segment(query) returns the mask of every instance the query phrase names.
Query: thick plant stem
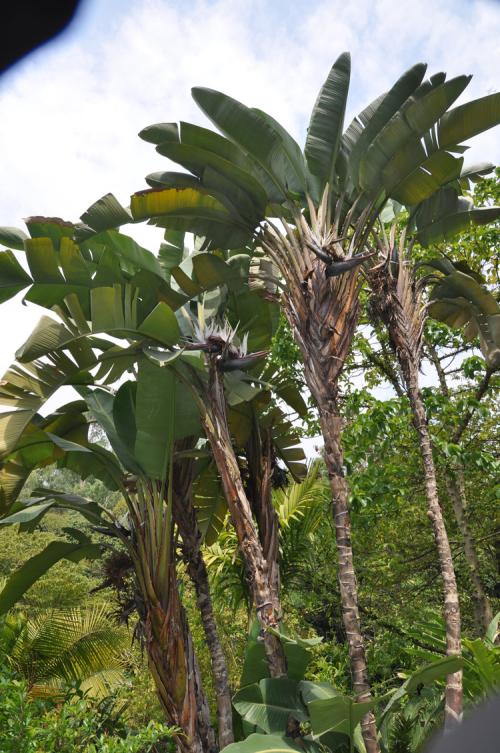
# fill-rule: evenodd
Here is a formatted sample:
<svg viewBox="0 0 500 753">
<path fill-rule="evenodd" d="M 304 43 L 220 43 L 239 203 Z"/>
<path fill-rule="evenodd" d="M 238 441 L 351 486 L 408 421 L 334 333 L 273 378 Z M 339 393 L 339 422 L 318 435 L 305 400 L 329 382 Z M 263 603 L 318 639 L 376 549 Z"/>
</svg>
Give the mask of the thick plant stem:
<svg viewBox="0 0 500 753">
<path fill-rule="evenodd" d="M 473 537 L 469 525 L 467 511 L 467 500 L 463 467 L 460 464 L 453 468 L 449 467 L 446 472 L 445 479 L 448 496 L 451 503 L 455 518 L 464 543 L 464 552 L 472 587 L 472 597 L 474 608 L 474 616 L 475 630 L 477 637 L 483 637 L 493 617 L 493 612 L 481 579 L 479 560 Z M 427 350 L 437 373 L 442 393 L 446 398 L 450 398 L 450 391 L 448 387 L 445 371 L 442 366 L 436 348 L 428 345 Z M 465 414 L 452 436 L 452 442 L 458 443 L 467 427 L 473 412 L 469 410 Z M 486 394 L 492 373 L 487 371 L 474 398 L 478 401 Z"/>
<path fill-rule="evenodd" d="M 414 425 L 417 432 L 422 460 L 427 500 L 429 509 L 428 514 L 431 521 L 438 554 L 444 593 L 444 614 L 446 630 L 447 656 L 461 656 L 461 624 L 458 592 L 450 545 L 439 501 L 435 469 L 424 404 L 418 381 L 418 369 L 411 363 L 406 369 L 408 394 L 412 411 Z M 447 676 L 445 696 L 445 727 L 449 728 L 461 721 L 463 700 L 462 679 L 462 671 Z"/>
<path fill-rule="evenodd" d="M 202 682 L 186 614 L 180 598 L 176 566 L 176 552 L 171 501 L 165 503 L 155 482 L 139 481 L 136 488 L 127 495 L 127 504 L 131 522 L 131 536 L 127 544 L 129 552 L 134 564 L 137 586 L 136 602 L 148 656 L 148 661 L 159 699 L 169 725 L 177 727 L 180 732 L 175 738 L 178 753 L 217 753 L 218 749 L 214 731 L 211 725 L 209 709 Z M 145 520 L 149 521 L 150 525 L 143 525 Z"/>
<path fill-rule="evenodd" d="M 458 592 L 450 545 L 438 496 L 437 481 L 431 442 L 422 395 L 419 385 L 419 373 L 425 312 L 414 276 L 406 258 L 400 258 L 397 267 L 397 273 L 393 273 L 391 266 L 388 261 L 391 257 L 388 251 L 384 263 L 371 270 L 372 304 L 377 316 L 386 324 L 391 344 L 399 362 L 411 408 L 413 423 L 417 432 L 423 468 L 429 518 L 432 524 L 439 562 L 444 594 L 444 614 L 446 629 L 447 656 L 461 656 L 461 625 Z M 445 694 L 445 726 L 449 728 L 460 722 L 462 715 L 463 692 L 462 687 L 462 671 L 448 675 Z"/>
<path fill-rule="evenodd" d="M 177 524 L 182 540 L 182 550 L 188 574 L 195 588 L 197 604 L 200 613 L 207 645 L 210 655 L 213 680 L 217 703 L 218 732 L 219 748 L 223 748 L 234 741 L 231 697 L 226 660 L 219 637 L 216 622 L 214 615 L 207 572 L 200 545 L 201 537 L 196 518 L 189 494 L 181 496 L 174 492 L 174 518 Z"/>
<path fill-rule="evenodd" d="M 213 730 L 210 724 L 210 716 L 207 702 L 202 686 L 201 677 L 185 612 L 180 600 L 175 573 L 169 589 L 168 603 L 154 602 L 149 598 L 141 611 L 141 619 L 146 642 L 149 666 L 153 677 L 160 702 L 169 724 L 179 727 L 182 733 L 176 736 L 176 743 L 179 753 L 217 753 L 218 748 Z"/>
<path fill-rule="evenodd" d="M 357 586 L 353 558 L 347 482 L 343 470 L 343 454 L 341 442 L 342 424 L 337 405 L 338 381 L 354 338 L 359 308 L 359 286 L 356 271 L 333 278 L 326 277 L 323 263 L 311 258 L 306 247 L 302 246 L 301 259 L 309 258 L 307 275 L 300 289 L 290 286 L 283 300 L 284 312 L 303 356 L 305 380 L 318 407 L 321 428 L 325 445 L 325 457 L 332 493 L 332 507 L 338 556 L 338 566 L 343 622 L 348 641 L 351 673 L 354 690 L 358 701 L 370 700 L 371 695 L 364 644 L 360 623 Z M 375 717 L 370 712 L 362 719 L 361 728 L 367 753 L 380 753 Z"/>
<path fill-rule="evenodd" d="M 343 452 L 341 442 L 341 420 L 334 402 L 324 399 L 318 404 L 320 415 L 320 423 L 325 444 L 324 448 L 326 464 L 332 492 L 332 507 L 338 556 L 338 570 L 343 622 L 348 641 L 349 653 L 353 688 L 358 701 L 368 701 L 371 697 L 364 644 L 361 628 L 358 601 L 357 583 L 354 569 L 351 536 L 351 527 L 348 503 L 348 488 L 343 469 Z M 362 719 L 361 726 L 367 753 L 376 753 L 380 750 L 377 738 L 377 731 L 373 714 L 369 713 Z"/>
<path fill-rule="evenodd" d="M 467 500 L 462 468 L 447 471 L 446 478 L 446 485 L 449 499 L 451 503 L 458 526 L 464 542 L 464 552 L 469 571 L 472 588 L 472 597 L 474 609 L 475 630 L 477 637 L 483 637 L 493 617 L 492 607 L 484 588 L 480 575 L 480 567 L 477 552 L 467 518 Z"/>
<path fill-rule="evenodd" d="M 269 629 L 277 630 L 279 626 L 275 592 L 271 585 L 268 564 L 265 558 L 253 518 L 250 502 L 247 496 L 232 443 L 226 416 L 226 407 L 222 376 L 219 372 L 216 359 L 212 358 L 209 365 L 209 386 L 202 414 L 202 423 L 218 469 L 232 522 L 236 532 L 241 553 L 249 574 L 252 594 L 258 619 L 263 629 L 263 640 L 271 677 L 279 677 L 286 674 L 286 659 L 281 642 Z"/>
<path fill-rule="evenodd" d="M 257 525 L 259 538 L 268 569 L 270 587 L 272 592 L 273 607 L 277 616 L 281 617 L 279 554 L 279 525 L 278 516 L 272 502 L 272 480 L 273 462 L 271 436 L 269 430 L 261 430 L 255 419 L 253 430 L 246 448 L 249 476 L 247 484 L 247 493 Z"/>
</svg>

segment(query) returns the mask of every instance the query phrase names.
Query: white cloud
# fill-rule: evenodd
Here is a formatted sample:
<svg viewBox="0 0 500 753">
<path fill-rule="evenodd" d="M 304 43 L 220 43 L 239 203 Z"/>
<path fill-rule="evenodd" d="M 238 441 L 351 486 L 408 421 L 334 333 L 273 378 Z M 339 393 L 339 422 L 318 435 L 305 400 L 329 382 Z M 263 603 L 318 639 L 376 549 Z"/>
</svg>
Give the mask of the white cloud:
<svg viewBox="0 0 500 753">
<path fill-rule="evenodd" d="M 190 98 L 190 87 L 200 85 L 215 87 L 274 114 L 302 143 L 310 109 L 332 61 L 344 48 L 353 51 L 352 114 L 393 82 L 409 66 L 420 59 L 428 61 L 433 72 L 442 68 L 452 74 L 467 72 L 475 74 L 467 97 L 484 95 L 497 87 L 499 5 L 485 0 L 395 1 L 391 0 L 311 0 L 290 6 L 284 2 L 229 0 L 199 0 L 189 3 L 140 0 L 105 4 L 92 0 L 85 5 L 80 20 L 69 34 L 32 55 L 0 79 L 0 163 L 3 169 L 0 190 L 0 224 L 19 225 L 22 217 L 32 214 L 55 215 L 74 220 L 98 197 L 110 190 L 126 203 L 131 192 L 143 186 L 143 176 L 162 167 L 162 158 L 135 135 L 143 126 L 157 121 L 183 119 L 206 122 Z M 10 363 L 15 349 L 37 316 L 15 302 L 0 309 L 3 345 L 0 357 L 0 373 Z M 500 160 L 497 136 L 491 134 L 478 138 L 472 156 Z M 158 236 L 151 230 L 144 235 L 154 248 Z"/>
</svg>

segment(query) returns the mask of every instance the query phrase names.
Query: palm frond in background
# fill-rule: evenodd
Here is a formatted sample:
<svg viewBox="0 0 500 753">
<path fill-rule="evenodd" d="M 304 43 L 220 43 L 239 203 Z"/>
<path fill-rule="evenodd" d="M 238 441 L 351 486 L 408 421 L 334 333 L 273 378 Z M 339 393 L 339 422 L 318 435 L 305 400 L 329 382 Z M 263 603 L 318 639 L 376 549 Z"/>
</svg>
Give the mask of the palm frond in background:
<svg viewBox="0 0 500 753">
<path fill-rule="evenodd" d="M 5 617 L 0 628 L 0 651 L 15 673 L 27 680 L 32 695 L 40 697 L 56 697 L 68 687 L 77 685 L 81 692 L 99 698 L 109 695 L 110 690 L 122 681 L 124 666 L 123 653 L 127 644 L 126 632 L 113 623 L 106 606 L 98 605 L 90 607 L 65 610 L 53 610 L 29 617 L 19 613 L 11 613 Z"/>
</svg>

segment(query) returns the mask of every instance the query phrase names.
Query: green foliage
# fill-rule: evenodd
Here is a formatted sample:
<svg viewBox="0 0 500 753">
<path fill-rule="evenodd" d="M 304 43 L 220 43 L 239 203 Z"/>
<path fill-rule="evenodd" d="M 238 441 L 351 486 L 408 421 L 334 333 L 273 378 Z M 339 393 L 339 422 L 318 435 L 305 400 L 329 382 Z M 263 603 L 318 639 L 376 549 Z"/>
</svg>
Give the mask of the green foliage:
<svg viewBox="0 0 500 753">
<path fill-rule="evenodd" d="M 0 651 L 4 659 L 18 676 L 23 677 L 29 683 L 30 691 L 33 696 L 57 698 L 67 684 L 73 684 L 87 694 L 101 698 L 109 694 L 110 689 L 117 686 L 123 679 L 124 662 L 122 654 L 127 643 L 126 633 L 114 625 L 105 606 L 95 606 L 83 609 L 45 611 L 29 618 L 20 613 L 12 613 L 3 618 L 0 627 Z"/>
<path fill-rule="evenodd" d="M 3 753 L 38 753 L 45 750 L 54 753 L 172 753 L 175 749 L 172 740 L 173 730 L 158 722 L 150 721 L 139 731 L 128 728 L 121 719 L 121 712 L 116 710 L 109 698 L 99 702 L 83 698 L 74 697 L 55 707 L 45 702 L 31 700 L 25 682 L 14 679 L 4 672 L 0 676 L 0 688 L 2 692 L 2 702 L 0 706 L 0 748 Z"/>
<path fill-rule="evenodd" d="M 426 325 L 424 369 L 433 364 L 437 375 L 424 392 L 440 487 L 462 597 L 465 694 L 470 703 L 499 687 L 498 651 L 492 637 L 472 639 L 472 591 L 459 524 L 454 520 L 446 489 L 450 474 L 461 473 L 471 505 L 467 514 L 487 594 L 493 598 L 494 555 L 490 525 L 496 501 L 492 485 L 499 466 L 492 442 L 497 415 L 476 336 L 489 369 L 498 367 L 498 306 L 492 288 L 499 276 L 492 253 L 498 243 L 499 177 L 470 186 L 492 170 L 488 164 L 463 169 L 462 142 L 500 121 L 498 94 L 452 108 L 470 77 L 425 76 L 425 65 L 414 66 L 343 129 L 350 77 L 350 56 L 343 52 L 331 70 L 313 109 L 304 152 L 274 118 L 211 89 L 193 89 L 194 99 L 224 135 L 188 123 L 151 126 L 140 135 L 189 173 L 159 172 L 147 177 L 152 190 L 135 193 L 128 211 L 109 193 L 86 210 L 78 225 L 47 218 L 28 219 L 29 236 L 12 228 L 0 228 L 0 302 L 27 288 L 26 299 L 50 310 L 23 346 L 0 386 L 0 402 L 11 409 L 0 420 L 0 505 L 6 530 L 0 530 L 0 573 L 11 576 L 2 596 L 4 611 L 19 599 L 26 614 L 4 618 L 0 639 L 14 676 L 1 675 L 0 750 L 30 753 L 46 750 L 68 753 L 158 753 L 170 749 L 171 731 L 149 719 L 161 713 L 152 700 L 151 679 L 136 654 L 130 657 L 125 686 L 100 706 L 82 693 L 86 681 L 102 697 L 106 670 L 121 670 L 121 638 L 96 602 L 109 599 L 109 592 L 88 596 L 97 583 L 98 566 L 92 559 L 113 536 L 127 545 L 130 528 L 107 515 L 118 503 L 127 511 L 128 490 L 138 484 L 138 501 L 147 511 L 133 535 L 147 527 L 149 568 L 162 583 L 181 552 L 169 550 L 172 520 L 163 499 L 173 439 L 191 437 L 183 458 L 193 458 L 198 475 L 194 488 L 223 646 L 229 656 L 232 685 L 242 678 L 234 707 L 256 733 L 228 748 L 233 751 L 363 749 L 358 723 L 364 712 L 393 692 L 380 720 L 384 747 L 392 753 L 418 750 L 442 716 L 442 686 L 420 687 L 449 671 L 453 660 L 443 658 L 442 628 L 436 625 L 438 564 L 425 511 L 422 474 L 396 360 L 387 336 L 363 322 L 337 398 L 344 422 L 345 468 L 349 476 L 353 543 L 374 700 L 366 706 L 352 699 L 346 639 L 342 622 L 328 488 L 318 462 L 301 485 L 304 468 L 298 433 L 315 435 L 318 418 L 305 390 L 301 355 L 274 299 L 282 286 L 270 259 L 259 258 L 257 278 L 248 274 L 266 216 L 308 221 L 320 205 L 330 231 L 332 208 L 338 213 L 336 228 L 346 220 L 349 242 L 373 228 L 385 206 L 384 222 L 399 212 L 422 245 L 442 242 L 450 265 L 433 290 L 430 312 L 451 324 L 467 324 L 467 336 L 431 321 Z M 282 638 L 289 667 L 288 680 L 268 679 L 262 643 L 252 625 L 247 642 L 245 606 L 250 607 L 248 578 L 206 446 L 198 439 L 207 386 L 205 353 L 216 353 L 224 379 L 229 425 L 241 467 L 251 475 L 248 447 L 264 431 L 272 437 L 274 463 L 284 463 L 295 481 L 273 495 L 280 524 L 280 560 L 283 598 L 289 635 L 317 632 L 325 641 Z M 179 583 L 206 685 L 210 667 L 193 590 L 179 567 Z M 156 256 L 115 228 L 144 218 L 165 229 L 165 242 Z M 44 419 L 37 412 L 61 385 L 74 385 L 84 399 Z M 32 696 L 62 691 L 73 685 L 60 708 L 42 704 Z M 105 446 L 89 440 L 88 412 L 106 434 Z M 289 408 L 301 418 L 298 432 L 286 419 Z M 337 262 L 338 273 L 361 262 L 360 258 Z M 185 231 L 200 235 L 192 249 L 185 247 Z M 70 612 L 33 611 L 54 606 L 81 607 Z M 28 273 L 9 249 L 25 253 Z M 432 668 L 414 671 L 424 658 L 435 662 Z M 464 229 L 460 247 L 449 240 Z M 396 394 L 380 396 L 388 383 Z M 418 246 L 414 257 L 429 261 Z"/>
<path fill-rule="evenodd" d="M 402 699 L 413 698 L 416 692 L 420 693 L 423 687 L 430 686 L 437 680 L 442 679 L 450 672 L 455 671 L 462 666 L 461 658 L 447 657 L 437 659 L 413 673 L 398 689 L 364 702 L 357 702 L 328 684 L 284 678 L 268 679 L 243 687 L 233 698 L 234 706 L 252 732 L 264 732 L 270 735 L 267 743 L 257 734 L 251 734 L 247 739 L 246 747 L 238 743 L 225 749 L 229 751 L 247 750 L 256 753 L 267 750 L 273 750 L 274 735 L 281 735 L 284 742 L 293 736 L 306 746 L 311 745 L 311 749 L 335 751 L 347 745 L 350 751 L 364 751 L 364 744 L 360 734 L 359 723 L 368 710 L 378 707 L 390 698 L 380 715 L 379 721 L 383 722 L 398 706 Z"/>
</svg>

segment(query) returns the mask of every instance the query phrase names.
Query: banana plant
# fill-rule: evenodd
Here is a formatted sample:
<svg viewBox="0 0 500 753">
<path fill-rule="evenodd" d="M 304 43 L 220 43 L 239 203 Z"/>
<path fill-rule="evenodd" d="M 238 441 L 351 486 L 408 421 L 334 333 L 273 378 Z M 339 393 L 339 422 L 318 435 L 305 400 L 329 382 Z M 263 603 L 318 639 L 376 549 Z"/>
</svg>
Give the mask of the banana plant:
<svg viewBox="0 0 500 753">
<path fill-rule="evenodd" d="M 467 75 L 447 80 L 443 72 L 424 80 L 426 66 L 418 63 L 356 117 L 345 131 L 343 126 L 350 78 L 350 56 L 344 52 L 335 62 L 313 108 L 304 151 L 274 118 L 258 109 L 249 107 L 218 91 L 197 87 L 192 90 L 194 99 L 220 133 L 187 123 L 160 123 L 144 129 L 139 135 L 188 172 L 155 172 L 146 178 L 150 188 L 132 195 L 130 210 L 133 217 L 176 231 L 190 230 L 206 237 L 206 247 L 238 249 L 249 244 L 254 248 L 254 268 L 258 282 L 273 285 L 304 358 L 305 378 L 319 410 L 334 505 L 335 527 L 341 556 L 339 562 L 343 615 L 350 646 L 353 686 L 360 701 L 368 700 L 370 692 L 361 631 L 350 535 L 347 486 L 342 469 L 341 422 L 337 401 L 339 379 L 356 327 L 362 267 L 375 252 L 370 233 L 388 200 L 400 202 L 414 215 L 418 232 L 425 232 L 427 218 L 423 205 L 445 186 L 457 194 L 455 184 L 463 171 L 462 142 L 500 122 L 500 97 L 497 93 L 458 107 L 451 107 L 471 80 Z M 459 201 L 454 210 L 450 201 L 442 202 L 447 234 L 498 215 L 500 210 L 473 210 Z M 379 750 L 373 716 L 362 722 L 368 753 Z"/>
<path fill-rule="evenodd" d="M 165 590 L 169 593 L 169 611 L 178 597 L 172 586 L 157 584 L 163 569 L 158 570 L 163 538 L 158 532 L 165 523 L 155 518 L 161 513 L 161 496 L 151 486 L 162 468 L 165 427 L 173 410 L 178 421 L 174 433 L 176 453 L 172 471 L 172 522 L 176 523 L 180 533 L 188 571 L 194 582 L 211 656 L 218 695 L 220 745 L 232 740 L 232 721 L 223 700 L 228 695 L 227 672 L 213 616 L 205 566 L 200 550 L 202 538 L 195 513 L 199 497 L 192 492 L 194 458 L 200 457 L 202 471 L 206 468 L 203 448 L 198 448 L 192 437 L 200 428 L 196 405 L 182 398 L 172 372 L 161 368 L 145 357 L 139 362 L 136 382 L 124 382 L 115 397 L 104 388 L 79 387 L 87 409 L 105 431 L 115 454 L 86 442 L 84 446 L 56 434 L 52 416 L 46 422 L 51 431 L 40 438 L 56 452 L 40 459 L 43 463 L 55 461 L 82 474 L 94 473 L 106 479 L 110 488 L 118 488 L 126 500 L 133 523 L 128 532 L 104 510 L 90 500 L 49 490 L 41 490 L 24 506 L 14 502 L 8 516 L 1 521 L 4 525 L 20 524 L 33 527 L 53 505 L 78 511 L 100 530 L 120 539 L 131 554 L 141 594 L 138 602 L 147 613 L 141 615 L 154 676 L 169 718 L 181 723 L 184 717 L 184 730 L 193 739 L 194 732 L 187 720 L 195 719 L 194 709 L 175 711 L 165 692 L 166 680 L 185 676 L 181 666 L 170 666 L 177 655 L 170 646 L 160 645 L 161 628 L 148 618 L 148 610 L 154 607 L 152 588 L 161 589 L 165 601 Z M 58 550 L 72 545 L 60 542 L 50 544 L 44 554 L 44 567 L 38 554 L 12 576 L 0 601 L 0 608 L 10 608 L 45 570 L 67 553 Z M 296 473 L 299 466 L 296 453 L 289 458 L 290 450 L 282 427 L 278 433 L 277 451 Z M 40 457 L 37 445 L 21 442 L 27 465 L 31 471 Z M 202 483 L 197 487 L 201 492 L 201 520 L 207 515 L 207 487 Z M 181 617 L 166 613 L 165 624 L 182 622 Z M 122 468 L 132 472 L 136 481 L 124 480 Z M 87 435 L 78 422 L 79 438 L 83 443 Z M 220 492 L 219 488 L 210 503 L 219 506 Z M 156 495 L 154 505 L 146 507 L 149 494 Z M 248 430 L 240 422 L 237 431 L 242 437 Z M 191 645 L 189 633 L 184 637 L 188 650 Z M 207 529 L 213 536 L 214 520 Z M 78 462 L 70 462 L 71 455 L 77 456 Z M 275 410 L 271 427 L 276 428 Z M 103 476 L 101 466 L 105 467 L 108 476 Z M 82 466 L 79 461 L 82 456 L 86 461 Z M 189 670 L 194 675 L 196 665 Z M 26 435 L 32 436 L 31 426 Z M 65 415 L 61 408 L 57 415 Z M 139 535 L 145 538 L 141 545 Z"/>
<path fill-rule="evenodd" d="M 301 679 L 279 678 L 265 678 L 244 687 L 233 697 L 233 704 L 251 732 L 243 741 L 234 743 L 225 749 L 229 753 L 260 753 L 277 750 L 340 751 L 365 753 L 366 749 L 361 733 L 360 723 L 368 708 L 374 709 L 385 704 L 378 717 L 383 728 L 386 719 L 398 709 L 400 704 L 462 665 L 462 660 L 456 657 L 436 658 L 415 672 L 399 687 L 369 701 L 360 703 L 343 694 L 327 683 L 317 683 Z"/>
<path fill-rule="evenodd" d="M 14 511 L 0 522 L 4 525 L 19 524 L 33 528 L 52 507 L 77 510 L 98 530 L 121 542 L 133 564 L 137 592 L 135 601 L 148 650 L 149 663 L 161 702 L 168 718 L 184 731 L 177 742 L 181 750 L 211 751 L 216 749 L 215 736 L 210 724 L 208 709 L 184 609 L 181 603 L 177 579 L 173 504 L 173 454 L 180 427 L 175 405 L 186 403 L 176 391 L 171 374 L 162 372 L 144 357 L 144 372 L 140 367 L 134 389 L 126 382 L 116 395 L 102 388 L 81 387 L 87 410 L 106 432 L 113 452 L 89 444 L 79 445 L 51 432 L 50 437 L 60 451 L 56 460 L 78 472 L 80 467 L 67 461 L 72 454 L 87 455 L 84 472 L 98 473 L 99 466 L 104 464 L 127 505 L 128 519 L 126 524 L 115 519 L 113 514 L 90 500 L 45 489 L 39 490 L 24 506 L 14 502 Z M 52 542 L 42 555 L 36 555 L 11 576 L 0 596 L 0 608 L 9 608 L 46 569 L 68 553 L 54 549 L 72 546 L 63 542 Z M 190 433 L 198 420 L 193 410 L 191 419 L 185 411 L 181 426 Z M 34 445 L 24 449 L 26 454 L 38 454 Z M 86 538 L 79 530 L 71 529 L 74 537 Z M 154 418 L 151 412 L 154 399 Z"/>
<path fill-rule="evenodd" d="M 73 363 L 66 354 L 87 352 L 88 369 L 78 390 L 95 417 L 107 432 L 111 445 L 122 464 L 131 472 L 147 478 L 158 478 L 161 457 L 164 453 L 166 420 L 148 422 L 147 429 L 153 438 L 147 447 L 142 443 L 135 445 L 128 435 L 134 436 L 133 406 L 139 400 L 143 409 L 158 418 L 156 404 L 172 393 L 177 417 L 186 433 L 197 438 L 201 428 L 195 406 L 188 400 L 175 397 L 176 391 L 185 390 L 185 385 L 177 382 L 172 372 L 153 364 L 152 360 L 174 361 L 178 358 L 199 372 L 198 378 L 203 386 L 204 353 L 218 347 L 216 331 L 203 332 L 204 342 L 199 347 L 185 336 L 190 308 L 187 304 L 176 314 L 161 296 L 152 294 L 146 299 L 130 270 L 131 262 L 127 257 L 127 278 L 106 288 L 91 288 L 82 301 L 66 296 L 60 297 L 60 303 L 52 307 L 62 320 L 61 325 L 52 319 L 44 319 L 17 355 L 24 365 L 36 357 L 38 366 L 58 358 L 63 372 Z M 229 262 L 198 252 L 192 260 L 181 251 L 176 257 L 176 264 L 167 265 L 167 253 L 163 254 L 165 280 L 162 290 L 177 276 L 189 295 L 203 296 L 203 312 L 215 302 L 206 300 L 207 292 L 223 285 L 222 294 L 230 299 L 233 316 L 243 323 L 254 320 L 249 339 L 256 344 L 269 342 L 276 319 L 271 304 L 265 304 L 265 317 L 256 317 L 256 307 L 260 299 L 254 294 L 244 290 L 241 269 L 245 267 L 232 257 Z M 229 350 L 224 365 L 228 372 L 224 376 L 229 403 L 234 407 L 263 389 L 236 367 L 248 368 L 255 360 Z M 177 515 L 173 516 L 179 528 L 183 525 L 183 540 L 189 569 L 199 593 L 199 603 L 206 603 L 206 574 L 201 566 L 197 528 L 188 528 L 194 514 L 185 511 L 186 504 L 177 506 Z M 89 390 L 84 383 L 92 380 L 107 384 L 118 380 L 128 370 L 139 374 L 137 383 L 125 383 L 116 396 L 117 414 L 129 416 L 131 421 L 120 426 L 121 434 L 117 432 L 110 417 L 110 395 L 104 390 Z M 224 724 L 219 717 L 221 744 L 226 743 L 231 732 L 227 711 L 229 696 L 221 670 L 223 657 L 218 649 L 216 680 L 220 713 L 225 698 Z M 40 393 L 36 378 L 32 377 L 21 395 L 17 389 L 15 379 L 5 380 L 6 399 L 15 398 L 18 413 L 30 404 L 31 392 Z M 205 607 L 204 612 L 207 639 L 212 640 L 212 657 L 218 648 L 213 616 Z M 288 454 L 294 456 L 288 463 L 298 471 L 297 450 L 288 449 L 283 437 L 277 436 L 276 441 L 285 460 Z M 128 347 L 123 347 L 108 341 L 110 336 L 128 340 Z M 267 418 L 268 429 L 275 431 L 277 424 L 269 411 Z M 172 719 L 176 714 L 165 697 L 164 704 Z M 100 258 L 113 255 L 113 249 L 105 246 Z M 14 437 L 9 436 L 9 446 L 15 452 Z M 52 239 L 48 237 L 53 253 L 58 257 Z M 181 347 L 176 351 L 171 350 L 179 340 Z M 43 397 L 35 403 L 35 409 L 43 401 Z"/>
<path fill-rule="evenodd" d="M 17 355 L 22 363 L 83 351 L 90 368 L 97 364 L 96 380 L 112 384 L 127 370 L 133 370 L 138 357 L 150 345 L 160 346 L 175 359 L 179 355 L 168 350 L 182 340 L 192 298 L 202 299 L 204 309 L 217 308 L 217 299 L 227 297 L 243 327 L 246 319 L 255 323 L 250 332 L 250 340 L 269 342 L 276 317 L 270 304 L 266 305 L 264 318 L 255 311 L 261 299 L 244 286 L 250 260 L 248 255 L 232 255 L 226 260 L 196 248 L 192 254 L 186 254 L 179 236 L 166 235 L 167 242 L 156 257 L 125 236 L 109 228 L 131 216 L 109 195 L 92 206 L 82 217 L 84 223 L 79 226 L 43 218 L 28 221 L 27 225 L 32 237 L 18 239 L 18 246 L 24 248 L 32 275 L 31 287 L 26 297 L 50 308 L 58 314 L 61 323 L 45 316 Z M 239 368 L 248 366 L 248 358 L 226 358 L 224 364 L 234 391 L 242 395 L 252 391 L 249 380 L 241 379 Z M 246 529 L 256 556 L 248 565 L 251 574 L 260 561 L 261 580 L 266 567 L 248 505 Z M 205 343 L 198 358 L 199 366 L 205 354 L 215 362 L 214 344 L 218 339 L 206 332 Z M 265 592 L 255 602 L 263 605 L 263 622 L 268 618 L 268 584 L 260 583 Z M 109 342 L 109 336 L 128 340 L 129 348 L 122 348 Z M 40 267 L 54 270 L 49 282 L 44 271 L 40 280 Z M 183 348 L 188 351 L 181 360 L 188 359 L 193 346 L 183 342 Z M 111 269 L 106 280 L 100 273 L 101 265 Z M 78 272 L 79 286 L 72 287 L 75 266 Z M 3 235 L 4 242 L 12 242 L 13 232 Z M 200 410 L 205 411 L 209 401 L 199 401 Z M 225 401 L 224 389 L 219 396 L 220 408 Z M 34 263 L 43 251 L 43 265 Z M 269 616 L 270 625 L 276 626 L 276 618 Z M 276 643 L 270 633 L 265 640 Z M 191 352 L 191 363 L 196 360 L 196 354 Z M 212 430 L 212 442 L 218 441 Z M 5 252 L 10 260 L 13 252 Z M 225 451 L 231 451 L 229 441 Z M 225 463 L 224 453 L 219 462 Z"/>
</svg>

